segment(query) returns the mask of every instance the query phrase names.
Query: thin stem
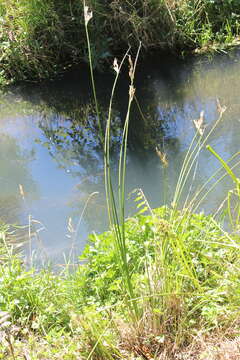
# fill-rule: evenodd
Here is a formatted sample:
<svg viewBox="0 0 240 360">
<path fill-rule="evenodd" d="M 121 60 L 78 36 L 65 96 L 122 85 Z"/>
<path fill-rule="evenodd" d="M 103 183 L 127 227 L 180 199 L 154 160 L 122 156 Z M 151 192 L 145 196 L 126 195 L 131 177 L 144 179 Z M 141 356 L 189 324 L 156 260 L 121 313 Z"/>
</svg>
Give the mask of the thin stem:
<svg viewBox="0 0 240 360">
<path fill-rule="evenodd" d="M 103 145 L 104 141 L 103 133 L 102 129 L 100 115 L 99 107 L 97 99 L 95 84 L 93 70 L 92 54 L 90 42 L 88 27 L 88 22 L 85 17 L 85 28 L 86 36 L 87 40 L 88 54 L 90 69 L 91 80 L 93 93 L 94 97 L 95 107 L 97 115 L 97 119 L 100 135 L 101 142 Z M 85 10 L 86 6 L 85 0 L 84 0 L 83 4 Z"/>
</svg>

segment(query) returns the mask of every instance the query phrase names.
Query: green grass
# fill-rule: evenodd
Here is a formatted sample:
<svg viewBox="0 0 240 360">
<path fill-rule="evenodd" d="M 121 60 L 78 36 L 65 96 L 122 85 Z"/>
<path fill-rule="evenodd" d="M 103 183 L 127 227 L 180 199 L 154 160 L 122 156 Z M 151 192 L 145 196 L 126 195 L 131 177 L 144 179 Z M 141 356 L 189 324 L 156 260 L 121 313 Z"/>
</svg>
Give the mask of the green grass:
<svg viewBox="0 0 240 360">
<path fill-rule="evenodd" d="M 240 241 L 238 231 L 239 206 L 238 179 L 234 173 L 234 168 L 238 159 L 238 154 L 226 162 L 209 146 L 207 147 L 219 161 L 225 171 L 232 179 L 236 189 L 231 192 L 235 195 L 233 207 L 228 201 L 226 214 L 231 220 L 233 231 L 226 232 L 214 216 L 195 214 L 190 211 L 196 205 L 198 193 L 193 198 L 194 202 L 187 208 L 178 210 L 180 196 L 201 150 L 209 140 L 214 127 L 205 135 L 202 122 L 198 120 L 196 134 L 184 161 L 175 196 L 176 200 L 172 208 L 164 207 L 155 210 L 151 209 L 142 191 L 136 191 L 136 206 L 138 213 L 135 217 L 125 220 L 125 176 L 127 145 L 127 133 L 133 92 L 135 65 L 129 57 L 130 79 L 129 106 L 126 117 L 119 163 L 119 194 L 113 195 L 111 181 L 111 154 L 109 146 L 111 135 L 111 106 L 114 96 L 114 90 L 122 65 L 115 62 L 116 77 L 110 102 L 105 142 L 105 161 L 106 189 L 111 229 L 101 235 L 93 234 L 81 256 L 83 264 L 72 272 L 67 264 L 63 271 L 55 274 L 49 267 L 39 271 L 32 268 L 26 271 L 23 259 L 16 249 L 16 236 L 19 230 L 2 224 L 0 228 L 1 259 L 0 266 L 0 328 L 2 340 L 0 347 L 0 359 L 22 359 L 24 354 L 32 359 L 82 359 L 86 360 L 125 359 L 160 359 L 162 355 L 167 360 L 172 359 L 189 345 L 193 347 L 195 338 L 209 336 L 233 337 L 239 334 L 240 264 Z M 215 125 L 221 120 L 225 109 L 218 104 L 220 116 Z M 223 178 L 221 171 L 216 184 Z"/>
<path fill-rule="evenodd" d="M 88 29 L 91 39 L 91 60 L 93 67 L 101 67 L 112 58 L 112 54 L 124 54 L 129 45 L 137 49 L 140 40 L 145 50 L 156 49 L 173 52 L 178 55 L 195 50 L 202 51 L 221 50 L 227 46 L 237 44 L 239 35 L 239 23 L 240 13 L 238 0 L 226 0 L 222 1 L 208 0 L 184 0 L 180 1 L 170 0 L 134 0 L 124 2 L 117 0 L 108 2 L 100 0 L 90 0 L 85 4 L 93 10 L 94 17 L 89 23 Z M 39 80 L 53 77 L 75 64 L 89 60 L 88 49 L 85 38 L 85 23 L 83 13 L 83 2 L 79 0 L 66 1 L 62 0 L 0 0 L 0 56 L 1 62 L 0 83 L 5 84 L 10 80 Z"/>
<path fill-rule="evenodd" d="M 197 130 L 184 160 L 171 207 L 151 209 L 141 189 L 136 192 L 136 216 L 126 220 L 125 207 L 125 191 L 128 129 L 132 103 L 135 91 L 134 79 L 140 47 L 134 61 L 127 51 L 120 65 L 115 59 L 113 65 L 116 75 L 110 99 L 108 117 L 105 132 L 104 154 L 106 196 L 109 215 L 110 230 L 100 235 L 92 234 L 81 258 L 84 262 L 73 271 L 66 265 L 62 272 L 55 273 L 49 267 L 42 270 L 26 269 L 21 256 L 16 248 L 16 236 L 18 229 L 0 224 L 0 309 L 0 332 L 2 340 L 0 347 L 0 358 L 9 359 L 58 359 L 110 360 L 121 359 L 131 360 L 150 359 L 174 359 L 179 351 L 194 343 L 194 339 L 200 335 L 226 334 L 236 336 L 239 332 L 240 279 L 239 196 L 239 180 L 233 172 L 238 160 L 238 153 L 226 162 L 208 145 L 208 149 L 219 161 L 224 173 L 218 171 L 189 199 L 183 199 L 184 189 L 190 181 L 195 181 L 197 160 L 201 151 L 209 142 L 212 133 L 221 120 L 226 109 L 218 103 L 219 116 L 211 130 L 205 132 L 202 113 L 195 124 Z M 114 194 L 112 184 L 111 131 L 112 109 L 116 86 L 123 63 L 128 58 L 129 71 L 129 100 L 121 140 L 118 165 L 118 193 Z M 207 195 L 226 175 L 230 176 L 235 187 L 226 197 L 226 203 L 222 213 L 222 222 L 217 221 L 215 215 L 193 214 L 192 209 L 199 207 L 199 194 Z M 97 109 L 97 97 L 94 84 L 91 40 L 88 23 L 85 16 L 85 32 L 87 36 L 95 104 Z M 229 221 L 233 228 L 227 232 L 223 226 L 223 220 Z M 210 189 L 205 186 L 215 175 L 219 175 Z M 165 167 L 164 171 L 167 177 L 167 163 L 163 153 L 159 152 Z"/>
<path fill-rule="evenodd" d="M 135 296 L 133 300 L 138 310 L 138 319 L 131 316 L 131 308 L 125 305 L 129 297 L 122 283 L 122 272 L 118 250 L 115 246 L 115 231 L 110 231 L 98 236 L 93 234 L 81 258 L 89 260 L 74 272 L 69 272 L 67 268 L 61 274 L 54 274 L 49 268 L 38 272 L 33 269 L 26 271 L 19 257 L 13 255 L 12 247 L 4 243 L 1 247 L 9 255 L 0 266 L 0 288 L 1 310 L 9 314 L 8 325 L 1 323 L 1 328 L 6 340 L 1 344 L 0 353 L 11 356 L 7 333 L 11 333 L 11 343 L 14 351 L 20 355 L 23 348 L 37 359 L 47 358 L 54 359 L 61 354 L 71 359 L 130 359 L 138 346 L 144 351 L 157 356 L 166 348 L 170 351 L 173 345 L 178 349 L 192 342 L 192 338 L 203 331 L 207 333 L 233 328 L 239 316 L 239 298 L 240 286 L 239 267 L 240 263 L 239 238 L 226 235 L 211 216 L 187 214 L 163 207 L 153 211 L 153 215 L 139 215 L 126 221 L 125 226 L 125 240 L 128 251 L 128 267 Z M 37 342 L 40 346 L 31 347 Z M 188 261 L 187 266 L 184 259 Z"/>
</svg>

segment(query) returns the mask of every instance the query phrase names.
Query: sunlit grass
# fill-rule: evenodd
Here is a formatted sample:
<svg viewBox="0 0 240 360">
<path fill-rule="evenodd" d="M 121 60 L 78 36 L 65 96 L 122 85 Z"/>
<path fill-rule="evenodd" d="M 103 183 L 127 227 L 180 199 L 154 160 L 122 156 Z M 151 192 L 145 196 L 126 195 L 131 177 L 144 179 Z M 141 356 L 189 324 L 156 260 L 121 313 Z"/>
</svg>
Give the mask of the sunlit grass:
<svg viewBox="0 0 240 360">
<path fill-rule="evenodd" d="M 180 1 L 160 0 L 143 0 L 122 2 L 118 0 L 105 2 L 99 0 L 84 2 L 85 7 L 94 6 L 95 20 L 87 25 L 89 32 L 93 34 L 91 56 L 87 56 L 87 47 L 85 39 L 86 25 L 84 18 L 83 1 L 59 1 L 57 6 L 55 0 L 0 0 L 0 17 L 1 21 L 0 34 L 1 39 L 0 48 L 1 67 L 0 72 L 0 85 L 6 85 L 9 81 L 26 80 L 41 80 L 47 78 L 52 78 L 72 66 L 88 59 L 92 65 L 100 67 L 105 63 L 109 63 L 112 54 L 120 51 L 123 55 L 128 44 L 137 49 L 140 40 L 143 44 L 144 49 L 157 49 L 177 53 L 178 55 L 188 53 L 194 50 L 200 52 L 223 51 L 228 46 L 233 46 L 239 44 L 239 6 L 238 1 L 208 1 L 198 0 L 194 1 L 184 0 Z"/>
<path fill-rule="evenodd" d="M 142 190 L 136 191 L 136 216 L 126 220 L 126 192 L 128 136 L 131 108 L 135 93 L 134 80 L 140 49 L 140 45 L 134 59 L 128 50 L 120 63 L 115 59 L 113 65 L 115 76 L 111 93 L 103 147 L 106 197 L 109 217 L 109 231 L 99 235 L 92 234 L 81 258 L 87 261 L 72 272 L 68 266 L 59 273 L 55 273 L 50 269 L 36 270 L 32 268 L 27 271 L 22 263 L 22 259 L 15 251 L 15 244 L 11 243 L 11 232 L 6 224 L 0 227 L 1 254 L 0 273 L 0 297 L 1 301 L 0 326 L 3 341 L 0 348 L 2 358 L 17 359 L 22 350 L 26 359 L 30 355 L 35 359 L 63 357 L 69 359 L 99 360 L 132 359 L 171 359 L 185 346 L 190 345 L 199 334 L 226 333 L 234 334 L 238 327 L 240 298 L 239 272 L 240 266 L 239 240 L 240 196 L 239 180 L 233 170 L 238 164 L 237 153 L 227 162 L 208 144 L 215 129 L 223 119 L 225 108 L 217 103 L 219 116 L 209 131 L 205 128 L 203 112 L 195 122 L 196 131 L 182 164 L 171 206 L 152 209 Z M 129 65 L 129 82 L 128 105 L 122 132 L 118 164 L 118 188 L 115 194 L 112 179 L 113 171 L 111 153 L 111 133 L 112 105 L 117 84 L 124 61 Z M 227 196 L 227 205 L 225 209 L 233 231 L 229 232 L 211 215 L 195 214 L 191 211 L 198 208 L 202 200 L 227 174 L 232 179 L 235 187 Z M 225 174 L 219 170 L 191 197 L 184 198 L 184 190 L 189 181 L 193 182 L 197 175 L 197 162 L 201 152 L 206 147 L 217 158 Z M 100 121 L 92 66 L 91 41 L 88 31 L 88 23 L 93 15 L 85 3 L 85 27 L 87 38 L 92 85 L 96 109 L 96 122 Z M 156 149 L 164 167 L 164 173 L 168 177 L 167 154 Z M 208 189 L 207 184 L 218 175 L 215 183 Z M 40 346 L 34 351 L 38 337 Z M 102 128 L 99 122 L 100 133 Z"/>
</svg>

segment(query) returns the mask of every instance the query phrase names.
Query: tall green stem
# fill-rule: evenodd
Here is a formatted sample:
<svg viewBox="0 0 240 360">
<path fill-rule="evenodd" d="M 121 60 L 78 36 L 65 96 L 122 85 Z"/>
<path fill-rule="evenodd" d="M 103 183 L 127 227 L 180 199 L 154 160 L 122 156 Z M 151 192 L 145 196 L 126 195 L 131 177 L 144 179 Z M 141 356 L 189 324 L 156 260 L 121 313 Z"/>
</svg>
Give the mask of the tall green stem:
<svg viewBox="0 0 240 360">
<path fill-rule="evenodd" d="M 94 79 L 93 68 L 92 54 L 90 42 L 88 27 L 88 23 L 92 17 L 92 12 L 88 12 L 88 8 L 86 5 L 85 0 L 83 2 L 84 7 L 85 27 L 86 36 L 87 40 L 88 54 L 90 70 L 91 79 L 93 94 L 94 98 L 95 106 L 97 117 L 97 119 L 99 130 L 100 135 L 101 143 L 104 144 L 104 139 L 103 132 L 101 124 L 101 121 L 99 107 L 97 99 L 95 83 Z"/>
</svg>

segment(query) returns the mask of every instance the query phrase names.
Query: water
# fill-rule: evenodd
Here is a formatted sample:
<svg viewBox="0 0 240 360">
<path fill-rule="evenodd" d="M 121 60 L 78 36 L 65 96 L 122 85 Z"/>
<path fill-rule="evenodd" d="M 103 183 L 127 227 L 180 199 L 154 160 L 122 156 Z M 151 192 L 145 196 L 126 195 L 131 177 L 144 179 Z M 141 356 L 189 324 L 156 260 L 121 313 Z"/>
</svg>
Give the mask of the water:
<svg viewBox="0 0 240 360">
<path fill-rule="evenodd" d="M 25 249 L 26 254 L 35 249 L 37 258 L 51 259 L 59 264 L 63 262 L 63 254 L 79 254 L 83 248 L 89 233 L 104 231 L 108 226 L 105 200 L 102 152 L 99 142 L 98 130 L 93 111 L 94 107 L 88 73 L 86 67 L 79 67 L 58 80 L 37 85 L 22 84 L 10 89 L 8 93 L 0 95 L 0 217 L 2 221 L 26 225 L 26 239 L 32 238 Z M 173 193 L 184 156 L 195 132 L 193 119 L 198 119 L 201 110 L 205 111 L 206 132 L 210 130 L 211 125 L 218 116 L 216 101 L 217 97 L 228 109 L 223 120 L 209 141 L 212 147 L 226 160 L 239 150 L 240 138 L 240 103 L 239 99 L 240 87 L 240 55 L 236 52 L 233 57 L 219 56 L 212 61 L 195 59 L 184 63 L 168 58 L 156 57 L 139 66 L 136 82 L 138 106 L 136 102 L 132 108 L 127 170 L 127 194 L 136 188 L 142 188 L 152 208 L 165 203 L 171 203 Z M 112 165 L 116 179 L 117 171 L 117 157 L 122 126 L 127 106 L 128 84 L 127 71 L 123 71 L 118 86 L 113 106 Z M 194 178 L 192 187 L 188 183 L 185 196 L 189 190 L 192 197 L 195 190 L 217 169 L 219 164 L 207 150 L 203 150 L 198 162 L 197 174 Z M 212 212 L 217 210 L 232 185 L 231 181 L 224 179 L 199 207 L 198 211 Z M 96 83 L 101 112 L 107 114 L 109 97 L 114 74 L 96 74 Z M 169 165 L 166 171 L 155 151 L 156 145 L 167 153 Z M 128 213 L 132 214 L 136 210 L 132 194 L 127 204 Z"/>
</svg>

